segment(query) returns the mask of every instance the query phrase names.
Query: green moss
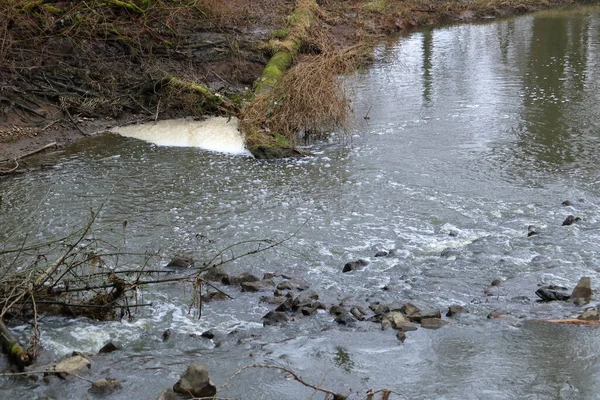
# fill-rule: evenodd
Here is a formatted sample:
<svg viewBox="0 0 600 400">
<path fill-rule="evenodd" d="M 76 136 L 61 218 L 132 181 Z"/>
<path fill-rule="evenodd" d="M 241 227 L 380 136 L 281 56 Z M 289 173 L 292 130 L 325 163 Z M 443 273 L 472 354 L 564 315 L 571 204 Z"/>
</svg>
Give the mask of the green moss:
<svg viewBox="0 0 600 400">
<path fill-rule="evenodd" d="M 384 12 L 387 6 L 387 1 L 385 0 L 375 0 L 368 3 L 363 6 L 365 10 L 373 12 L 382 13 Z"/>
<path fill-rule="evenodd" d="M 279 51 L 271 58 L 262 73 L 255 90 L 256 94 L 260 94 L 271 89 L 281 78 L 286 70 L 291 66 L 293 59 L 292 54 L 286 51 Z"/>
<path fill-rule="evenodd" d="M 278 29 L 272 32 L 271 36 L 276 39 L 281 39 L 279 40 L 285 39 L 288 34 L 288 30 L 283 28 L 279 29 Z"/>
</svg>

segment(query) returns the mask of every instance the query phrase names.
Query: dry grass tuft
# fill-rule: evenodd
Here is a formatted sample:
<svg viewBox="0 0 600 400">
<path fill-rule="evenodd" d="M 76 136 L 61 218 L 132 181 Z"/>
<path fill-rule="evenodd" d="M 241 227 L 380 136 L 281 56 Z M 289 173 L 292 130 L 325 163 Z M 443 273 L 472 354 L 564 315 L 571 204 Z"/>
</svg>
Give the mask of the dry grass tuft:
<svg viewBox="0 0 600 400">
<path fill-rule="evenodd" d="M 243 129 L 256 135 L 261 141 L 265 140 L 266 133 L 292 144 L 296 143 L 297 133 L 303 133 L 306 139 L 314 138 L 337 127 L 347 128 L 349 123 L 350 101 L 341 76 L 355 71 L 358 66 L 364 64 L 370 57 L 370 49 L 360 45 L 336 52 L 327 51 L 315 56 L 305 58 L 290 70 L 272 92 L 258 97 L 246 108 L 242 122 Z M 249 137 L 249 142 L 254 139 Z"/>
</svg>

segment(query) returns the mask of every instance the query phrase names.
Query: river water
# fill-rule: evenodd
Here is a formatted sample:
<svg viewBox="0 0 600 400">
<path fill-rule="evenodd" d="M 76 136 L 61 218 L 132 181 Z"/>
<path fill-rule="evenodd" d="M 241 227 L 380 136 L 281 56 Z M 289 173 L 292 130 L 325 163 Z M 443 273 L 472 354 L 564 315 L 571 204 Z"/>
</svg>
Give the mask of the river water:
<svg viewBox="0 0 600 400">
<path fill-rule="evenodd" d="M 257 248 L 247 240 L 292 238 L 277 248 L 228 263 L 226 272 L 277 272 L 308 280 L 326 303 L 412 302 L 422 307 L 444 308 L 456 303 L 468 307 L 470 314 L 451 320 L 442 329 L 409 331 L 405 344 L 370 322 L 351 328 L 338 328 L 327 313 L 294 321 L 281 328 L 262 328 L 261 317 L 273 307 L 257 301 L 260 295 L 224 288 L 236 299 L 205 304 L 202 319 L 188 313 L 190 289 L 176 284 L 144 289 L 144 299 L 154 307 L 140 311 L 133 321 L 102 323 L 46 317 L 43 324 L 41 363 L 56 360 L 74 350 L 94 353 L 110 338 L 124 349 L 95 359 L 89 379 L 113 377 L 123 381 L 123 389 L 110 398 L 154 399 L 163 388 L 171 386 L 190 363 L 204 363 L 218 387 L 243 366 L 258 362 L 289 367 L 310 382 L 360 398 L 367 389 L 392 389 L 411 399 L 600 399 L 600 332 L 597 327 L 556 325 L 535 320 L 577 316 L 583 308 L 569 304 L 536 303 L 534 293 L 540 283 L 551 283 L 573 288 L 581 276 L 590 276 L 595 288 L 600 280 L 600 22 L 599 7 L 542 13 L 483 24 L 467 24 L 415 32 L 377 50 L 375 65 L 347 82 L 354 94 L 355 127 L 348 134 L 335 134 L 328 142 L 309 145 L 313 157 L 261 163 L 247 156 L 216 153 L 188 147 L 167 147 L 113 135 L 90 138 L 56 157 L 56 166 L 21 176 L 0 179 L 2 236 L 5 243 L 20 243 L 24 236 L 8 232 L 30 232 L 27 241 L 48 241 L 73 231 L 104 203 L 94 233 L 121 251 L 158 252 L 150 267 L 164 266 L 171 256 L 182 252 L 202 261 L 226 246 L 240 242 L 231 255 Z M 248 399 L 308 399 L 313 392 L 273 370 L 248 370 L 232 380 L 221 396 Z M 3 377 L 0 390 L 14 398 L 87 398 L 88 382 L 47 383 Z M 359 258 L 371 261 L 365 270 L 342 275 L 344 263 Z M 139 265 L 143 260 L 124 257 L 110 266 L 127 267 Z M 196 336 L 209 328 L 224 333 L 213 341 Z M 487 314 L 499 308 L 509 313 L 505 320 L 488 320 Z M 374 258 L 376 250 L 397 249 L 396 257 Z M 496 278 L 504 281 L 489 297 L 482 292 Z M 560 226 L 570 213 L 583 219 L 572 226 Z M 540 234 L 528 238 L 528 225 L 534 225 Z M 160 335 L 169 327 L 172 337 L 164 343 Z"/>
</svg>

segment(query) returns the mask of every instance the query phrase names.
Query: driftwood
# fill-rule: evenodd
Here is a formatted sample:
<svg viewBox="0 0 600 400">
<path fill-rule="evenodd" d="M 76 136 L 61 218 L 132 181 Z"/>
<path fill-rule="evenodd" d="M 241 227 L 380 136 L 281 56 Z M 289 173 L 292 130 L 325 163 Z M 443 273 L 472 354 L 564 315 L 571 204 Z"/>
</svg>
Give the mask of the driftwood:
<svg viewBox="0 0 600 400">
<path fill-rule="evenodd" d="M 577 325 L 590 325 L 595 326 L 600 325 L 600 321 L 598 320 L 584 320 L 576 318 L 569 318 L 567 319 L 560 319 L 546 320 L 542 320 L 543 322 L 556 323 L 562 324 Z"/>
</svg>

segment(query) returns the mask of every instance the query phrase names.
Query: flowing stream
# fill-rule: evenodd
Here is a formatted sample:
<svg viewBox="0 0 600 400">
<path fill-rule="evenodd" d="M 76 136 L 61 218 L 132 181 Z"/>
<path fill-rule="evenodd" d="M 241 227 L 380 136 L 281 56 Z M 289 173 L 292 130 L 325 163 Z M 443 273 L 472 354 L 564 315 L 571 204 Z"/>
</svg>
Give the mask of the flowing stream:
<svg viewBox="0 0 600 400">
<path fill-rule="evenodd" d="M 600 7 L 590 7 L 537 14 L 482 24 L 467 24 L 415 32 L 376 50 L 376 63 L 347 82 L 354 91 L 355 126 L 349 134 L 336 133 L 328 142 L 308 146 L 313 155 L 302 159 L 259 162 L 245 155 L 222 154 L 171 142 L 167 146 L 115 135 L 93 137 L 56 156 L 55 166 L 25 175 L 0 178 L 2 241 L 18 243 L 24 238 L 11 232 L 30 232 L 28 241 L 52 240 L 79 228 L 104 203 L 94 234 L 123 251 L 160 252 L 162 259 L 151 259 L 152 267 L 163 267 L 174 254 L 184 253 L 202 261 L 235 242 L 237 255 L 256 247 L 247 240 L 292 238 L 275 249 L 233 261 L 226 266 L 227 272 L 282 273 L 310 281 L 325 303 L 412 302 L 422 307 L 444 309 L 453 304 L 465 305 L 471 313 L 451 320 L 442 329 L 410 331 L 404 344 L 376 324 L 364 322 L 353 328 L 339 327 L 327 313 L 297 319 L 282 327 L 262 327 L 261 317 L 274 306 L 258 302 L 261 295 L 224 287 L 236 299 L 205 304 L 201 318 L 188 313 L 192 289 L 177 285 L 144 289 L 144 300 L 153 303 L 152 309 L 140 310 L 133 321 L 101 323 L 52 317 L 42 320 L 42 363 L 55 361 L 75 350 L 94 353 L 110 339 L 124 348 L 108 355 L 94 357 L 89 379 L 112 377 L 121 380 L 124 388 L 109 399 L 152 399 L 175 382 L 190 363 L 205 364 L 218 387 L 245 364 L 262 363 L 287 366 L 312 383 L 359 398 L 369 389 L 391 389 L 413 399 L 600 399 L 600 328 L 551 324 L 535 320 L 577 316 L 584 308 L 567 303 L 537 303 L 534 291 L 544 282 L 573 288 L 581 276 L 590 276 L 596 289 L 600 278 Z M 234 378 L 220 396 L 247 399 L 309 399 L 312 391 L 272 370 L 249 370 Z M 47 383 L 19 378 L 1 378 L 0 391 L 8 398 L 92 399 L 85 381 Z M 149 127 L 147 132 L 173 137 L 192 130 L 180 122 Z M 359 257 L 371 262 L 364 270 L 342 275 L 342 265 Z M 205 148 L 240 154 L 228 127 L 227 149 L 209 141 Z M 509 314 L 505 320 L 490 320 L 485 316 L 499 307 Z M 213 341 L 198 336 L 209 328 L 223 333 Z M 503 280 L 490 297 L 482 293 L 495 278 Z M 396 257 L 373 257 L 377 250 L 396 249 Z M 570 214 L 582 218 L 576 225 L 560 226 Z M 136 263 L 124 256 L 117 268 Z M 166 328 L 173 333 L 167 342 L 160 338 Z M 530 224 L 540 233 L 528 238 Z M 16 332 L 30 333 L 25 325 Z"/>
</svg>

